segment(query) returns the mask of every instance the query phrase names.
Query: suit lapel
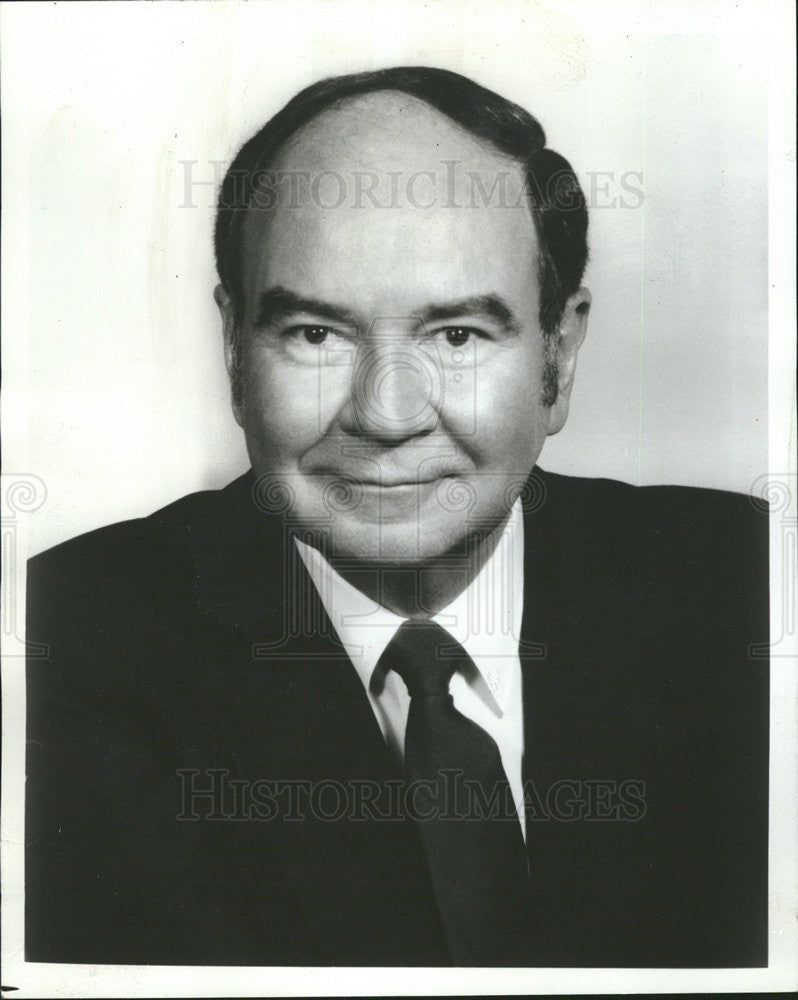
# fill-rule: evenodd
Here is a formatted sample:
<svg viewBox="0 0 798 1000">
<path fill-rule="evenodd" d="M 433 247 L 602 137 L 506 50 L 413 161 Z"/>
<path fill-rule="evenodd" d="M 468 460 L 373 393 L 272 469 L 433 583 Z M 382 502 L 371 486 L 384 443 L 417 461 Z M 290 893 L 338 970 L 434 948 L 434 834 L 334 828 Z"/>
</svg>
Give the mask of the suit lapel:
<svg viewBox="0 0 798 1000">
<path fill-rule="evenodd" d="M 525 793 L 527 851 L 533 903 L 530 939 L 534 964 L 570 964 L 568 939 L 574 928 L 569 918 L 574 905 L 560 873 L 567 871 L 577 872 L 586 864 L 577 842 L 571 839 L 573 826 L 551 818 L 550 788 L 557 781 L 590 776 L 574 772 L 574 762 L 562 748 L 573 745 L 574 728 L 569 720 L 580 718 L 581 687 L 577 681 L 578 666 L 568 639 L 573 630 L 570 618 L 579 606 L 579 595 L 573 584 L 578 580 L 569 564 L 569 534 L 577 530 L 568 510 L 552 495 L 553 489 L 546 474 L 536 469 L 532 473 L 536 488 L 531 494 L 535 498 L 543 497 L 542 502 L 525 505 L 524 611 L 521 632 L 520 656 L 522 667 L 524 716 L 524 754 L 522 771 Z"/>
<path fill-rule="evenodd" d="M 410 820 L 402 817 L 401 796 L 404 785 L 401 768 L 390 756 L 362 684 L 328 618 L 280 513 L 261 512 L 253 505 L 254 477 L 250 474 L 228 487 L 221 511 L 186 530 L 195 565 L 198 603 L 250 662 L 241 664 L 238 698 L 242 778 L 263 775 L 288 788 L 301 819 L 277 819 L 283 839 L 281 863 L 302 907 L 309 934 L 330 963 L 397 965 L 417 954 L 421 965 L 445 962 L 439 921 L 417 833 Z"/>
<path fill-rule="evenodd" d="M 543 656 L 523 659 L 525 751 L 523 772 L 527 797 L 527 849 L 535 908 L 532 932 L 537 964 L 573 965 L 626 964 L 632 945 L 623 963 L 612 957 L 623 953 L 623 942 L 633 941 L 636 930 L 630 914 L 641 909 L 637 896 L 655 853 L 648 847 L 656 831 L 649 822 L 623 822 L 593 798 L 593 785 L 604 785 L 613 809 L 617 808 L 619 787 L 624 780 L 648 777 L 649 734 L 655 732 L 657 715 L 649 716 L 650 678 L 645 629 L 641 628 L 639 573 L 627 569 L 635 550 L 618 509 L 596 505 L 595 494 L 573 491 L 568 482 L 537 472 L 546 501 L 526 515 L 524 642 L 541 644 Z"/>
</svg>

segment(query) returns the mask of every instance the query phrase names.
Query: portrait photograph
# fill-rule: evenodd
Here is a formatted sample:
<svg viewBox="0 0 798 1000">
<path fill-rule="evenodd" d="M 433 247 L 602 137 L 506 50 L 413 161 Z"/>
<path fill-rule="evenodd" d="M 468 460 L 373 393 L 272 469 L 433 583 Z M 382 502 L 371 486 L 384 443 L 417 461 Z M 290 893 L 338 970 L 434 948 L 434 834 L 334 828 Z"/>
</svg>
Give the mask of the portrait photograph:
<svg viewBox="0 0 798 1000">
<path fill-rule="evenodd" d="M 437 0 L 245 0 L 124 3 L 1 4 L 3 151 L 3 546 L 2 987 L 18 997 L 485 995 L 785 992 L 797 988 L 796 519 L 794 9 L 784 2 Z"/>
</svg>

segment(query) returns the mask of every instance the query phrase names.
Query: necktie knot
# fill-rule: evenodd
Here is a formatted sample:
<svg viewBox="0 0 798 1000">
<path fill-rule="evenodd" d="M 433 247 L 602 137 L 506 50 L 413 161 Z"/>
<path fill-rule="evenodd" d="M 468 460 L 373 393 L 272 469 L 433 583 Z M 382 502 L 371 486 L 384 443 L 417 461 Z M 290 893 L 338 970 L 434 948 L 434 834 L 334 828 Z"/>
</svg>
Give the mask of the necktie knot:
<svg viewBox="0 0 798 1000">
<path fill-rule="evenodd" d="M 461 658 L 458 654 L 459 645 L 441 626 L 429 619 L 412 619 L 403 623 L 381 657 L 381 662 L 401 676 L 412 698 L 448 695 L 450 681 Z"/>
</svg>

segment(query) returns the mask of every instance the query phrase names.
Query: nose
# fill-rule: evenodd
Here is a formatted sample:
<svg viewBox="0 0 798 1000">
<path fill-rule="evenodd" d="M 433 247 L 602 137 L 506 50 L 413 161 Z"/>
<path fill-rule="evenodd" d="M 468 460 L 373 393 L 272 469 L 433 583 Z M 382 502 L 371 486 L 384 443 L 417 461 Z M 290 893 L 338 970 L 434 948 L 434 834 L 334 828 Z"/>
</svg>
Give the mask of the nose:
<svg viewBox="0 0 798 1000">
<path fill-rule="evenodd" d="M 429 433 L 436 427 L 443 394 L 443 382 L 439 364 L 434 354 L 407 340 L 383 338 L 359 345 L 352 376 L 352 386 L 349 402 L 341 416 L 341 423 L 347 432 L 392 444 Z"/>
</svg>

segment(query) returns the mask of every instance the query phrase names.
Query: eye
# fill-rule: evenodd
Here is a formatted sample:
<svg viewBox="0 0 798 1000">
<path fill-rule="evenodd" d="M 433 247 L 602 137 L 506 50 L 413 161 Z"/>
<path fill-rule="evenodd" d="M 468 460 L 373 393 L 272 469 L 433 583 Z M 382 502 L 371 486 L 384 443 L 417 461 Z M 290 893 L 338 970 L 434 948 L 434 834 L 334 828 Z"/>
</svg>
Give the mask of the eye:
<svg viewBox="0 0 798 1000">
<path fill-rule="evenodd" d="M 444 328 L 440 331 L 444 335 L 448 345 L 455 348 L 465 346 L 471 338 L 480 336 L 480 332 L 473 328 L 461 326 L 452 326 Z"/>
<path fill-rule="evenodd" d="M 291 328 L 288 332 L 291 336 L 302 338 L 308 343 L 312 345 L 317 345 L 321 344 L 331 335 L 335 332 L 332 327 L 319 325 L 304 325 Z"/>
<path fill-rule="evenodd" d="M 280 343 L 286 356 L 299 364 L 315 366 L 342 365 L 352 358 L 353 338 L 356 332 L 329 325 L 310 322 L 293 324 L 283 329 L 280 335 Z"/>
</svg>

